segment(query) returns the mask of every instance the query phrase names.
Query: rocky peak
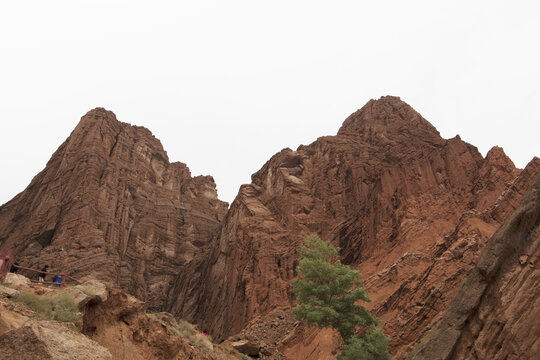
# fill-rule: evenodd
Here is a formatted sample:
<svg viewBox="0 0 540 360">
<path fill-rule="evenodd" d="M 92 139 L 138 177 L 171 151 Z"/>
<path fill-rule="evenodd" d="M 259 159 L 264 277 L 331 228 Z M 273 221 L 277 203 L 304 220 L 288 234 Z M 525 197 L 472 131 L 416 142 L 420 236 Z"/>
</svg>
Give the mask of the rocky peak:
<svg viewBox="0 0 540 360">
<path fill-rule="evenodd" d="M 100 108 L 90 111 L 25 191 L 0 208 L 0 246 L 12 248 L 23 264 L 38 267 L 46 263 L 54 269 L 78 274 L 94 273 L 146 301 L 151 309 L 168 309 L 176 316 L 195 321 L 220 340 L 267 319 L 270 327 L 282 326 L 280 321 L 268 317 L 278 311 L 289 311 L 295 300 L 290 285 L 298 259 L 297 248 L 306 235 L 315 233 L 341 247 L 341 259 L 361 272 L 373 301 L 369 306 L 382 321 L 382 326 L 393 339 L 393 353 L 399 358 L 426 335 L 426 330 L 438 320 L 489 238 L 508 214 L 514 210 L 540 167 L 540 160 L 534 159 L 523 171 L 516 169 L 500 148 L 492 149 L 485 160 L 476 148 L 457 137 L 445 141 L 430 123 L 396 96 L 370 101 L 346 120 L 336 136 L 327 136 L 297 150 L 283 149 L 253 175 L 251 184 L 243 185 L 230 209 L 218 199 L 212 177 L 192 177 L 185 163 L 170 163 L 161 143 L 146 129 L 119 122 L 112 113 Z M 301 327 L 279 327 L 280 339 L 273 339 L 271 347 L 302 360 L 330 357 L 336 343 L 330 336 Z M 329 346 L 318 348 L 322 338 Z"/>
<path fill-rule="evenodd" d="M 409 105 L 403 101 L 399 97 L 391 96 L 384 96 L 377 100 L 371 100 L 363 107 L 348 117 L 344 122 L 337 135 L 349 135 L 358 136 L 367 141 L 377 143 L 380 138 L 384 139 L 397 136 L 413 137 L 416 143 L 419 141 L 438 144 L 442 142 L 439 132 L 434 127 Z"/>
<path fill-rule="evenodd" d="M 370 102 L 346 120 L 336 136 L 327 136 L 297 150 L 285 149 L 273 156 L 252 178 L 252 183 L 243 186 L 228 212 L 219 234 L 201 256 L 195 258 L 186 271 L 197 276 L 192 279 L 178 277 L 169 293 L 169 311 L 206 325 L 217 338 L 225 338 L 267 318 L 278 309 L 289 309 L 295 304 L 290 285 L 298 259 L 297 248 L 307 234 L 317 233 L 340 247 L 342 260 L 361 271 L 373 302 L 369 305 L 383 321 L 385 331 L 394 338 L 393 353 L 403 356 L 409 346 L 422 337 L 426 328 L 439 317 L 499 222 L 490 215 L 496 201 L 501 215 L 515 209 L 514 202 L 498 199 L 510 183 L 515 184 L 512 200 L 520 199 L 531 180 L 527 171 L 518 171 L 498 148 L 485 160 L 476 148 L 457 137 L 447 140 L 442 139 L 437 130 L 408 105 L 395 97 L 384 97 Z M 331 358 L 332 345 L 324 355 L 319 345 L 325 335 L 297 327 L 277 348 L 292 359 L 310 359 Z"/>
<path fill-rule="evenodd" d="M 515 169 L 515 166 L 511 159 L 507 156 L 502 148 L 498 146 L 494 146 L 493 148 L 488 151 L 485 158 L 486 162 L 492 166 L 496 166 L 501 168 L 510 169 Z"/>
<path fill-rule="evenodd" d="M 105 109 L 105 108 L 101 107 L 97 107 L 95 108 L 90 110 L 82 117 L 82 121 L 86 120 L 90 121 L 92 120 L 109 119 L 117 121 L 116 115 L 111 111 Z"/>
<path fill-rule="evenodd" d="M 199 248 L 207 243 L 218 228 L 227 210 L 227 203 L 218 200 L 213 177 L 191 177 L 188 167 L 180 162 L 170 163 L 161 143 L 149 130 L 118 121 L 113 113 L 99 107 L 86 114 L 68 138 L 53 155 L 42 172 L 36 176 L 26 190 L 0 208 L 0 247 L 12 248 L 20 263 L 39 268 L 46 264 L 62 272 L 68 272 L 77 276 L 93 273 L 120 285 L 126 290 L 148 302 L 151 308 L 159 308 L 173 279 Z"/>
</svg>

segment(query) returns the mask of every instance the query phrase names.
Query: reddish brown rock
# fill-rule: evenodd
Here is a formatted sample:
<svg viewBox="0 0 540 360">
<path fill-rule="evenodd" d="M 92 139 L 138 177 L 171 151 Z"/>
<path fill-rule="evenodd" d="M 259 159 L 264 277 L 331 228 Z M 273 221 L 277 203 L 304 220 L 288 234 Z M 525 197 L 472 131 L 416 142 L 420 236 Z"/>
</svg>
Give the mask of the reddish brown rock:
<svg viewBox="0 0 540 360">
<path fill-rule="evenodd" d="M 453 300 L 449 309 L 432 333 L 426 344 L 420 348 L 414 359 L 536 359 L 540 351 L 538 336 L 540 332 L 538 293 L 538 261 L 540 257 L 540 174 L 516 211 L 508 218 L 487 243 L 476 265 Z"/>
<path fill-rule="evenodd" d="M 391 351 L 400 358 L 418 341 L 447 308 L 450 300 L 468 271 L 473 267 L 479 253 L 505 216 L 511 212 L 540 168 L 538 158 L 531 162 L 525 171 L 517 170 L 500 148 L 494 148 L 484 159 L 476 148 L 457 137 L 449 140 L 442 139 L 436 129 L 399 98 L 385 97 L 371 102 L 348 118 L 336 136 L 323 137 L 308 146 L 300 146 L 296 151 L 285 149 L 271 158 L 252 178 L 252 184 L 242 186 L 226 217 L 219 235 L 200 256 L 195 258 L 187 271 L 196 276 L 178 278 L 170 293 L 169 308 L 174 314 L 196 320 L 219 338 L 237 333 L 257 319 L 261 321 L 276 309 L 290 309 L 294 304 L 294 297 L 289 286 L 297 260 L 296 248 L 306 235 L 316 232 L 340 246 L 343 261 L 359 269 L 366 280 L 366 287 L 373 300 L 369 306 L 382 320 L 383 329 L 394 338 Z M 288 341 L 278 346 L 291 357 L 291 348 L 297 349 L 298 359 L 315 359 L 333 355 L 298 350 L 298 343 Z M 314 334 L 313 342 L 303 345 L 316 347 L 320 339 Z"/>
<path fill-rule="evenodd" d="M 193 346 L 188 343 L 187 339 L 175 333 L 173 328 L 175 324 L 168 324 L 166 320 L 174 323 L 175 319 L 167 319 L 167 315 L 172 318 L 169 314 L 159 314 L 153 317 L 146 314 L 144 305 L 141 301 L 118 290 L 114 290 L 109 293 L 107 300 L 101 303 L 93 303 L 88 305 L 85 310 L 82 333 L 86 335 L 91 339 L 109 350 L 113 359 L 126 359 L 141 360 L 145 359 L 206 360 L 231 359 L 235 357 L 212 348 L 212 344 L 208 343 L 209 349 Z"/>
<path fill-rule="evenodd" d="M 227 209 L 227 204 L 218 200 L 214 182 L 211 177 L 192 177 L 186 165 L 178 162 L 170 163 L 162 145 L 147 129 L 119 122 L 111 112 L 98 108 L 86 114 L 69 137 L 54 154 L 43 171 L 36 176 L 26 190 L 0 208 L 0 247 L 13 248 L 19 263 L 40 269 L 45 263 L 51 266 L 50 271 L 68 272 L 77 277 L 92 274 L 103 280 L 114 281 L 134 295 L 149 302 L 151 308 L 161 308 L 172 281 L 200 248 L 206 244 L 219 227 Z"/>
<path fill-rule="evenodd" d="M 22 301 L 10 301 L 4 298 L 15 294 L 3 291 L 0 284 L 0 359 L 104 359 L 123 360 L 127 359 L 216 360 L 239 359 L 232 347 L 212 344 L 208 337 L 196 331 L 192 325 L 186 324 L 180 325 L 171 314 L 162 312 L 147 314 L 144 303 L 118 289 L 107 290 L 101 282 L 88 278 L 80 285 L 61 288 L 45 288 L 40 285 L 36 285 L 25 288 L 28 293 L 34 294 L 32 302 Z M 68 294 L 72 295 L 84 317 L 74 323 L 60 323 L 56 321 L 36 321 L 40 316 L 29 308 L 38 305 L 43 288 L 54 297 Z M 72 331 L 75 325 L 81 331 Z M 5 287 L 15 292 L 19 291 Z"/>
<path fill-rule="evenodd" d="M 106 360 L 111 360 L 112 358 L 108 350 L 81 334 L 72 330 L 68 329 L 64 326 L 54 321 L 38 321 L 31 322 L 20 328 L 6 333 L 0 337 L 0 360 L 7 360 L 15 359 L 28 360 L 35 359 L 52 360 L 83 360 L 87 359 Z"/>
<path fill-rule="evenodd" d="M 246 355 L 259 357 L 260 348 L 261 348 L 260 344 L 247 340 L 241 340 L 231 343 L 231 346 L 238 351 Z"/>
<path fill-rule="evenodd" d="M 484 159 L 477 149 L 458 137 L 446 141 L 423 117 L 395 96 L 370 101 L 346 120 L 336 136 L 322 137 L 310 145 L 280 151 L 252 176 L 252 184 L 242 186 L 228 213 L 225 204 L 217 200 L 214 183 L 210 177 L 192 177 L 184 163 L 170 163 L 160 144 L 148 130 L 117 122 L 113 114 L 100 108 L 89 112 L 28 188 L 0 209 L 0 245 L 14 248 L 18 259 L 30 266 L 52 265 L 53 269 L 112 280 L 156 309 L 170 310 L 177 316 L 196 322 L 220 340 L 237 333 L 260 347 L 260 358 L 333 359 L 341 346 L 333 332 L 311 330 L 284 320 L 273 323 L 275 314 L 283 311 L 288 319 L 295 300 L 289 285 L 298 259 L 296 250 L 307 234 L 315 232 L 341 247 L 341 259 L 361 271 L 372 302 L 367 306 L 381 318 L 384 331 L 392 337 L 392 354 L 402 359 L 441 318 L 468 272 L 473 268 L 489 237 L 518 206 L 522 197 L 540 169 L 540 160 L 535 157 L 523 171 L 515 168 L 502 149 L 494 147 Z"/>
</svg>

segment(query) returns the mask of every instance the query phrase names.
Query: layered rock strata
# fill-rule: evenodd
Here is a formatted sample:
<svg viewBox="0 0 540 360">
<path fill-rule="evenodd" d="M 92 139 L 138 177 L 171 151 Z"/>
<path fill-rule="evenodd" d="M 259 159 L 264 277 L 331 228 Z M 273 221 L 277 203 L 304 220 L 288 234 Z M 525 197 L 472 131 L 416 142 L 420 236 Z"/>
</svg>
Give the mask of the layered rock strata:
<svg viewBox="0 0 540 360">
<path fill-rule="evenodd" d="M 503 224 L 488 242 L 475 266 L 454 298 L 449 309 L 413 359 L 535 359 L 540 352 L 538 337 L 540 333 L 540 323 L 537 318 L 540 313 L 538 267 L 540 259 L 540 174 L 517 209 Z"/>
<path fill-rule="evenodd" d="M 385 97 L 370 102 L 346 119 L 336 136 L 322 137 L 308 146 L 280 151 L 252 176 L 252 184 L 243 185 L 230 209 L 218 199 L 212 177 L 191 177 L 186 164 L 170 162 L 159 141 L 146 129 L 118 122 L 113 113 L 97 108 L 87 114 L 25 191 L 0 208 L 0 246 L 12 248 L 20 262 L 37 268 L 49 263 L 53 270 L 69 272 L 76 276 L 92 274 L 115 283 L 147 303 L 150 309 L 167 310 L 198 324 L 220 340 L 237 333 L 260 351 L 260 358 L 333 359 L 341 346 L 334 332 L 312 330 L 290 319 L 294 298 L 289 285 L 298 259 L 297 249 L 307 234 L 317 233 L 340 247 L 342 260 L 361 271 L 372 302 L 367 305 L 382 321 L 381 325 L 392 338 L 392 354 L 402 359 L 434 328 L 496 228 L 513 212 L 540 169 L 540 159 L 534 158 L 523 171 L 516 168 L 501 148 L 495 147 L 484 158 L 475 147 L 458 138 L 444 140 L 433 126 L 398 97 Z"/>
<path fill-rule="evenodd" d="M 40 283 L 32 283 L 24 276 L 10 273 L 6 283 L 0 286 L 0 359 L 18 359 L 25 360 L 44 359 L 59 360 L 84 359 L 141 360 L 145 359 L 196 360 L 215 360 L 240 359 L 238 355 L 231 346 L 213 344 L 209 338 L 190 324 L 177 322 L 169 313 L 147 313 L 143 302 L 118 289 L 114 289 L 96 279 L 86 278 L 78 285 L 59 288 L 44 286 Z M 76 309 L 82 314 L 82 319 L 76 320 L 78 316 L 72 312 Z M 53 304 L 51 311 L 44 311 Z M 57 319 L 44 321 L 43 318 Z M 62 306 L 71 303 L 72 306 Z"/>
<path fill-rule="evenodd" d="M 0 359 L 5 360 L 17 359 L 70 360 L 83 360 L 87 359 L 104 360 L 111 360 L 113 359 L 109 351 L 97 343 L 83 335 L 68 329 L 64 326 L 54 321 L 36 321 L 31 322 L 20 328 L 9 332 L 0 337 Z"/>
<path fill-rule="evenodd" d="M 473 267 L 480 251 L 504 218 L 513 210 L 540 167 L 540 160 L 534 159 L 524 171 L 518 170 L 500 148 L 495 147 L 484 158 L 475 147 L 456 137 L 445 141 L 431 124 L 397 97 L 385 97 L 369 102 L 346 120 L 336 136 L 323 137 L 308 146 L 301 146 L 295 151 L 286 148 L 271 158 L 252 178 L 252 184 L 242 186 L 225 219 L 220 232 L 199 257 L 195 257 L 187 270 L 193 277 L 180 277 L 175 281 L 169 297 L 169 310 L 177 315 L 198 321 L 220 339 L 255 325 L 277 309 L 290 309 L 294 304 L 294 297 L 289 286 L 298 258 L 296 249 L 307 234 L 316 233 L 340 246 L 343 261 L 360 270 L 366 280 L 366 287 L 373 300 L 369 306 L 382 320 L 382 327 L 393 337 L 392 350 L 399 358 L 410 350 L 447 308 L 450 300 L 468 271 Z M 308 359 L 332 355 L 313 351 L 323 339 L 314 334 L 312 343 L 303 343 L 304 351 L 299 351 L 297 359 Z M 282 352 L 290 354 L 289 348 L 298 348 L 292 333 L 281 346 Z M 294 331 L 305 331 L 301 326 Z"/>
<path fill-rule="evenodd" d="M 40 269 L 45 264 L 51 266 L 49 270 L 70 273 L 74 276 L 94 274 L 102 279 L 115 282 L 132 294 L 148 302 L 151 308 L 161 308 L 172 282 L 199 249 L 207 243 L 218 229 L 227 209 L 227 204 L 218 200 L 214 180 L 210 177 L 192 177 L 186 165 L 180 162 L 170 163 L 161 143 L 146 129 L 117 121 L 113 112 L 98 108 L 87 113 L 69 137 L 53 155 L 43 171 L 34 178 L 26 190 L 0 208 L 0 246 L 13 249 L 19 263 Z"/>
</svg>

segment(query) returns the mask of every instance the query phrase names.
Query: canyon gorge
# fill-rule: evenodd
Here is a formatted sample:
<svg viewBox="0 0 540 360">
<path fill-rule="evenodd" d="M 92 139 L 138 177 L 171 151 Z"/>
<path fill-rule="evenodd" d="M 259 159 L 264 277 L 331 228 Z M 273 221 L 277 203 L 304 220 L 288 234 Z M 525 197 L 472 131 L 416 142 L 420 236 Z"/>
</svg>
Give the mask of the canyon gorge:
<svg viewBox="0 0 540 360">
<path fill-rule="evenodd" d="M 494 146 L 485 156 L 458 136 L 447 140 L 422 116 L 398 97 L 386 96 L 369 102 L 346 119 L 336 135 L 320 137 L 311 144 L 279 151 L 251 176 L 251 184 L 243 184 L 231 205 L 219 200 L 212 176 L 192 176 L 186 164 L 170 161 L 160 142 L 147 129 L 118 121 L 113 112 L 100 108 L 89 111 L 25 190 L 0 207 L 0 247 L 12 249 L 19 264 L 40 269 L 44 264 L 77 277 L 92 276 L 110 282 L 144 302 L 147 310 L 168 312 L 178 319 L 186 319 L 209 331 L 216 341 L 248 341 L 259 358 L 311 360 L 334 359 L 342 345 L 336 332 L 306 327 L 291 314 L 296 301 L 290 286 L 298 261 L 297 249 L 307 235 L 316 233 L 340 248 L 341 261 L 360 271 L 372 302 L 363 304 L 382 321 L 379 326 L 391 337 L 391 354 L 397 359 L 527 359 L 539 351 L 537 318 L 540 314 L 538 275 L 540 204 L 540 158 L 534 157 L 524 169 L 517 169 L 501 148 Z"/>
</svg>

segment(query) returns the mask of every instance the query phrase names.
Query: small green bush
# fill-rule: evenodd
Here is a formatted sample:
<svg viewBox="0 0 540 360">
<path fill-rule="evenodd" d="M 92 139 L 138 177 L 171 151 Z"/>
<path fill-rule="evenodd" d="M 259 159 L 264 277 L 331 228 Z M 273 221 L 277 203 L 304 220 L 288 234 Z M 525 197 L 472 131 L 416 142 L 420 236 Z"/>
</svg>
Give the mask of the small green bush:
<svg viewBox="0 0 540 360">
<path fill-rule="evenodd" d="M 211 337 L 208 335 L 204 335 L 198 332 L 194 326 L 190 323 L 184 320 L 180 320 L 176 329 L 182 337 L 186 338 L 192 345 L 198 348 L 204 352 L 211 351 L 213 348 Z"/>
<path fill-rule="evenodd" d="M 46 319 L 52 319 L 53 316 L 52 311 L 52 307 L 49 301 L 44 297 L 35 294 L 31 292 L 20 292 L 13 297 L 14 301 L 22 303 L 32 310 L 39 316 Z"/>
<path fill-rule="evenodd" d="M 194 325 L 184 320 L 180 320 L 177 322 L 177 326 L 174 326 L 165 322 L 154 314 L 146 314 L 151 318 L 159 322 L 169 330 L 177 336 L 184 338 L 186 340 L 192 345 L 198 348 L 204 352 L 207 352 L 213 350 L 213 345 L 211 336 L 207 335 L 204 335 L 197 330 Z"/>
<path fill-rule="evenodd" d="M 71 294 L 60 294 L 56 296 L 51 297 L 54 316 L 54 320 L 62 322 L 74 322 L 78 320 L 81 316 L 78 310 L 78 308 L 73 295 Z"/>
<path fill-rule="evenodd" d="M 182 320 L 180 320 L 179 322 L 178 320 L 178 325 L 177 329 L 180 333 L 181 335 L 185 337 L 190 338 L 195 335 L 197 331 L 194 326 L 190 323 L 186 321 Z"/>
<path fill-rule="evenodd" d="M 213 350 L 213 345 L 207 337 L 207 336 L 200 334 L 196 334 L 190 338 L 190 343 L 191 341 L 192 345 L 205 352 Z"/>
<path fill-rule="evenodd" d="M 105 287 L 107 291 L 111 291 L 114 287 L 114 285 L 110 282 L 106 281 L 102 281 L 102 284 L 106 286 Z"/>
<path fill-rule="evenodd" d="M 61 294 L 49 296 L 48 295 L 40 296 L 31 292 L 21 292 L 13 297 L 14 301 L 23 303 L 37 314 L 41 319 L 54 320 L 61 322 L 74 322 L 78 320 L 81 315 L 78 311 L 77 305 L 72 294 Z"/>
</svg>

